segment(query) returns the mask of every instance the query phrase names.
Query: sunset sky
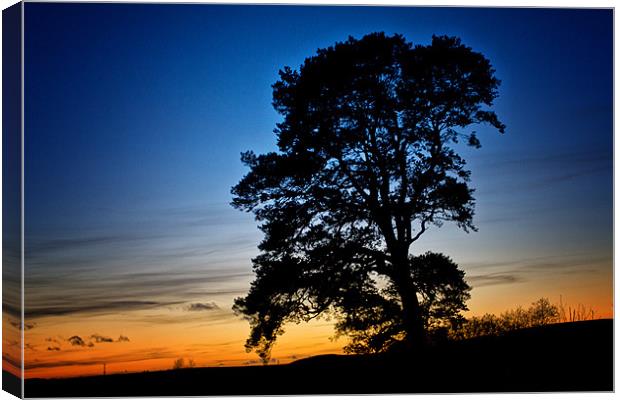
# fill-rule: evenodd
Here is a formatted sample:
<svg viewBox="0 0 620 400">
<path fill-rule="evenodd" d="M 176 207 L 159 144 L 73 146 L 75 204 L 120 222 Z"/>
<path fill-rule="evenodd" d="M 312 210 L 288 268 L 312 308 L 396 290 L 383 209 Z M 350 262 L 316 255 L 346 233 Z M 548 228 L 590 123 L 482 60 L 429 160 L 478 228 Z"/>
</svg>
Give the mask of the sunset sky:
<svg viewBox="0 0 620 400">
<path fill-rule="evenodd" d="M 239 365 L 258 362 L 257 355 L 243 351 L 250 326 L 231 312 L 233 298 L 245 295 L 252 279 L 251 260 L 262 237 L 252 216 L 230 208 L 230 189 L 247 172 L 239 160 L 240 151 L 251 150 L 260 153 L 276 149 L 273 130 L 279 117 L 271 107 L 271 85 L 284 65 L 296 68 L 319 48 L 374 31 L 403 34 L 411 42 L 428 44 L 433 34 L 455 35 L 490 59 L 502 83 L 495 109 L 507 128 L 505 136 L 483 127 L 476 127 L 483 148 L 462 150 L 472 172 L 478 232 L 467 234 L 449 225 L 431 231 L 411 248 L 413 255 L 431 250 L 446 253 L 466 271 L 466 279 L 473 288 L 469 315 L 496 313 L 546 297 L 554 302 L 591 307 L 599 317 L 612 317 L 612 164 L 613 160 L 612 11 L 604 10 L 484 9 L 423 8 L 84 4 L 25 3 L 25 33 L 25 369 L 26 377 L 81 375 L 107 373 L 171 368 L 175 358 L 193 359 L 198 366 Z M 319 321 L 310 325 L 292 326 L 273 349 L 274 362 L 285 362 L 315 354 L 340 352 L 346 339 L 332 340 L 331 322 Z"/>
</svg>

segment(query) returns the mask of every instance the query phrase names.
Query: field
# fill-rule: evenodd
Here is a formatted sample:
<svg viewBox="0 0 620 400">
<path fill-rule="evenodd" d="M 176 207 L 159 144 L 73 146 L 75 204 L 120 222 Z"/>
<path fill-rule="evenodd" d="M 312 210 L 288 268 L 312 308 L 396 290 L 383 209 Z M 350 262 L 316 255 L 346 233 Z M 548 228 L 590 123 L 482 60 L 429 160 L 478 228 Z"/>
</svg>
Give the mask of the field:
<svg viewBox="0 0 620 400">
<path fill-rule="evenodd" d="M 484 337 L 458 342 L 448 342 L 414 354 L 387 354 L 368 356 L 346 356 L 326 355 L 305 359 L 286 365 L 239 367 L 202 368 L 64 379 L 30 379 L 25 382 L 25 397 L 154 396 L 165 395 L 170 396 L 241 395 L 322 394 L 490 392 L 613 391 L 613 319 L 589 321 L 558 324 L 516 331 L 500 337 Z"/>
</svg>

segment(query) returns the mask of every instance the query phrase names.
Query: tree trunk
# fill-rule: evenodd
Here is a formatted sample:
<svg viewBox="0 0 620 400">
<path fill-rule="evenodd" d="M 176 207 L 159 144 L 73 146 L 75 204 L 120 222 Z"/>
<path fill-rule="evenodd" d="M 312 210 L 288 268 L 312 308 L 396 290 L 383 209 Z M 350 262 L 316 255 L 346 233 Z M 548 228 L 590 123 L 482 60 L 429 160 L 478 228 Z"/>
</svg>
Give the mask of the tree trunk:
<svg viewBox="0 0 620 400">
<path fill-rule="evenodd" d="M 421 313 L 421 309 L 417 298 L 417 294 L 413 288 L 413 284 L 408 288 L 404 288 L 399 291 L 401 297 L 403 317 L 404 326 L 406 334 L 406 339 L 407 345 L 413 348 L 418 348 L 426 344 L 426 334 Z"/>
<path fill-rule="evenodd" d="M 402 305 L 403 320 L 406 337 L 405 338 L 407 347 L 412 350 L 422 348 L 426 343 L 426 333 L 421 308 L 417 296 L 417 291 L 410 274 L 409 267 L 408 254 L 406 257 L 402 257 L 399 263 L 394 265 L 395 270 L 395 274 L 392 278 L 400 296 Z"/>
</svg>

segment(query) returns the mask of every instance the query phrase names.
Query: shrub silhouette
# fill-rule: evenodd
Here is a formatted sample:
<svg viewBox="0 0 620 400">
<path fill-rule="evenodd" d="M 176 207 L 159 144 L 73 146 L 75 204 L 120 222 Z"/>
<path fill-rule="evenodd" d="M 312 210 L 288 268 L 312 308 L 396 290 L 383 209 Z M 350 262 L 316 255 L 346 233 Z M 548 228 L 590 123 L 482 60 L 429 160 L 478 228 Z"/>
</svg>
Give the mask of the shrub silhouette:
<svg viewBox="0 0 620 400">
<path fill-rule="evenodd" d="M 186 363 L 184 358 L 179 358 L 175 360 L 174 360 L 172 368 L 174 370 L 189 368 L 195 368 L 196 364 L 194 360 L 192 359 L 188 359 Z"/>
<path fill-rule="evenodd" d="M 180 359 L 176 359 L 173 363 L 172 369 L 175 370 L 181 369 L 185 368 L 185 363 L 183 358 L 178 358 Z"/>
<path fill-rule="evenodd" d="M 498 317 L 492 314 L 485 314 L 481 317 L 472 317 L 455 329 L 450 332 L 450 337 L 456 339 L 465 339 L 484 336 L 500 335 L 507 332 L 520 329 L 541 326 L 553 323 L 561 322 L 558 306 L 551 304 L 547 298 L 542 298 L 534 302 L 526 311 L 520 306 L 515 309 L 504 312 Z"/>
<path fill-rule="evenodd" d="M 559 314 L 557 306 L 551 304 L 547 298 L 542 298 L 537 301 L 533 303 L 529 311 L 530 316 L 531 320 L 531 326 L 539 326 L 548 324 L 553 322 L 557 322 Z"/>
</svg>

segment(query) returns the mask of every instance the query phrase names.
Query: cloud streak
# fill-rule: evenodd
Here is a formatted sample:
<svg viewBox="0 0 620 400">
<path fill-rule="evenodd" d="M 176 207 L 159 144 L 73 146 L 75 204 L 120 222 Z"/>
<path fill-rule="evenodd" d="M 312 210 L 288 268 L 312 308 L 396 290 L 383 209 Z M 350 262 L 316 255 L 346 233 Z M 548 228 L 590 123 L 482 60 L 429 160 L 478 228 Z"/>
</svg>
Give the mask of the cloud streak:
<svg viewBox="0 0 620 400">
<path fill-rule="evenodd" d="M 36 327 L 36 323 L 26 323 L 22 324 L 22 322 L 21 321 L 17 321 L 9 320 L 10 325 L 11 325 L 19 330 L 21 330 L 23 325 L 23 329 L 26 331 L 27 331 Z"/>
<path fill-rule="evenodd" d="M 210 293 L 227 297 L 233 293 L 242 293 L 246 291 L 244 287 L 250 279 L 251 273 L 245 270 L 205 270 L 156 271 L 108 274 L 104 275 L 98 271 L 79 274 L 62 280 L 56 280 L 46 275 L 32 276 L 28 282 L 28 291 L 33 294 L 27 298 L 26 309 L 26 317 L 29 321 L 38 318 L 76 314 L 105 315 L 114 314 L 126 311 L 149 310 L 175 306 L 186 303 L 196 293 Z M 202 291 L 199 289 L 219 287 L 230 287 L 232 284 L 239 289 Z M 207 308 L 215 309 L 211 303 L 195 303 L 204 305 L 196 308 L 203 310 Z M 109 300 L 112 289 L 117 299 Z M 48 289 L 54 287 L 53 291 Z"/>
<path fill-rule="evenodd" d="M 95 343 L 99 344 L 102 343 L 113 343 L 128 342 L 131 340 L 127 337 L 121 334 L 116 341 L 109 337 L 97 334 L 93 334 L 88 337 L 88 341 L 83 339 L 81 336 L 77 335 L 72 336 L 67 339 L 64 339 L 58 335 L 58 339 L 54 337 L 49 337 L 44 340 L 50 344 L 47 349 L 49 351 L 62 351 L 62 343 L 65 342 L 69 343 L 73 347 L 95 347 Z"/>
<path fill-rule="evenodd" d="M 95 357 L 83 360 L 64 360 L 60 359 L 40 361 L 34 360 L 28 362 L 24 367 L 27 370 L 31 370 L 41 368 L 50 368 L 72 366 L 86 366 L 117 363 L 172 358 L 178 356 L 178 354 L 166 348 L 160 347 L 158 348 L 151 348 L 129 354 L 129 353 L 107 356 L 109 357 Z"/>
<path fill-rule="evenodd" d="M 135 210 L 124 210 L 121 214 L 123 218 L 116 217 L 105 229 L 82 231 L 76 236 L 61 232 L 35 230 L 29 234 L 26 250 L 26 259 L 31 266 L 44 266 L 57 261 L 64 261 L 58 264 L 67 265 L 67 261 L 82 262 L 115 258 L 125 260 L 129 257 L 140 257 L 146 262 L 152 262 L 163 259 L 177 259 L 203 257 L 219 253 L 226 255 L 237 254 L 241 248 L 255 248 L 259 239 L 258 232 L 251 233 L 241 233 L 235 229 L 242 220 L 254 225 L 248 216 L 238 212 L 226 204 L 216 206 L 182 207 L 169 209 Z"/>
<path fill-rule="evenodd" d="M 170 308 L 191 302 L 188 311 L 214 311 L 218 309 L 217 303 L 191 301 L 212 297 L 218 301 L 226 301 L 246 292 L 251 275 L 250 258 L 259 240 L 258 230 L 240 232 L 238 228 L 242 221 L 248 222 L 248 228 L 256 226 L 251 217 L 230 208 L 227 203 L 215 205 L 144 209 L 102 209 L 97 213 L 107 216 L 106 223 L 95 229 L 88 227 L 78 232 L 62 230 L 51 225 L 30 227 L 26 250 L 26 260 L 29 266 L 25 283 L 27 292 L 25 314 L 29 324 L 41 318 L 81 315 L 98 316 Z M 16 305 L 9 305 L 4 309 L 17 317 L 21 312 Z"/>
<path fill-rule="evenodd" d="M 214 302 L 210 302 L 208 303 L 194 303 L 190 304 L 187 308 L 188 311 L 210 311 L 219 309 L 219 306 Z"/>
<path fill-rule="evenodd" d="M 77 336 L 73 336 L 66 340 L 73 346 L 77 346 L 84 347 L 88 346 L 89 347 L 93 347 L 93 344 L 89 342 L 90 343 L 86 343 L 81 337 Z"/>
<path fill-rule="evenodd" d="M 96 304 L 91 304 L 69 305 L 72 303 L 67 301 L 65 306 L 34 307 L 26 312 L 26 318 L 34 318 L 56 316 L 62 316 L 70 314 L 76 314 L 87 313 L 93 315 L 104 315 L 113 314 L 120 311 L 142 310 L 155 308 L 170 305 L 180 304 L 182 302 L 167 302 L 145 301 L 115 301 L 103 302 Z"/>
<path fill-rule="evenodd" d="M 593 272 L 602 266 L 612 266 L 612 258 L 605 256 L 595 256 L 587 254 L 575 254 L 573 255 L 559 255 L 528 258 L 498 262 L 491 262 L 477 263 L 467 267 L 468 270 L 478 271 L 493 270 L 489 272 L 483 272 L 473 275 L 468 275 L 466 279 L 474 288 L 518 283 L 533 280 L 539 279 L 542 274 L 552 273 L 556 275 L 561 274 L 565 275 L 569 274 Z"/>
<path fill-rule="evenodd" d="M 104 336 L 98 334 L 94 334 L 89 337 L 97 343 L 111 343 L 115 341 L 112 338 Z"/>
<path fill-rule="evenodd" d="M 497 274 L 476 275 L 467 278 L 468 283 L 474 287 L 478 288 L 480 287 L 500 285 L 506 284 L 510 284 L 524 281 L 523 278 L 513 274 L 499 273 Z"/>
</svg>

